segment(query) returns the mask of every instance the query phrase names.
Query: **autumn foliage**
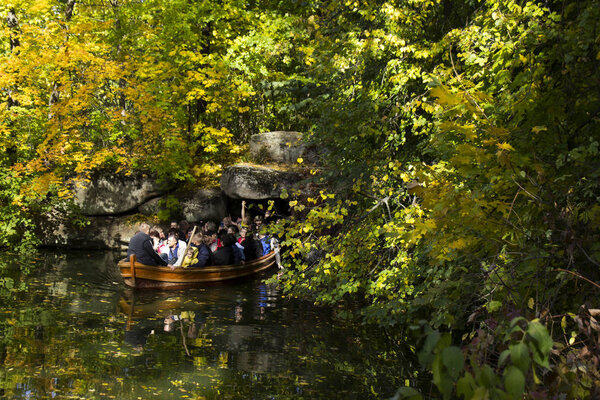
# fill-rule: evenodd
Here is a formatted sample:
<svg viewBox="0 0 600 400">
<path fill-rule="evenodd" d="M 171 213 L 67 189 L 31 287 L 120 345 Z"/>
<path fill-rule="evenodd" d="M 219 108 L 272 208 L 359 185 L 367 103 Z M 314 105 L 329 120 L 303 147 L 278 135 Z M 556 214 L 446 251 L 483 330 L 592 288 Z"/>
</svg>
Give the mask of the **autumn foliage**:
<svg viewBox="0 0 600 400">
<path fill-rule="evenodd" d="M 442 397 L 485 398 L 593 397 L 598 384 L 594 311 L 600 277 L 600 156 L 599 1 L 433 0 L 387 1 L 226 1 L 218 2 L 136 1 L 14 0 L 0 6 L 5 21 L 1 51 L 0 143 L 5 150 L 0 156 L 0 245 L 8 245 L 27 231 L 29 216 L 67 195 L 70 182 L 100 168 L 126 173 L 142 171 L 194 185 L 218 177 L 221 167 L 238 159 L 250 134 L 268 130 L 291 129 L 305 132 L 309 141 L 321 150 L 321 164 L 308 166 L 310 191 L 286 194 L 295 215 L 277 227 L 289 257 L 289 267 L 277 281 L 288 294 L 342 307 L 341 316 L 354 313 L 408 338 L 410 329 L 430 332 L 421 357 Z M 406 389 L 397 395 L 409 398 L 416 393 Z M 575 351 L 586 368 L 574 363 Z"/>
</svg>

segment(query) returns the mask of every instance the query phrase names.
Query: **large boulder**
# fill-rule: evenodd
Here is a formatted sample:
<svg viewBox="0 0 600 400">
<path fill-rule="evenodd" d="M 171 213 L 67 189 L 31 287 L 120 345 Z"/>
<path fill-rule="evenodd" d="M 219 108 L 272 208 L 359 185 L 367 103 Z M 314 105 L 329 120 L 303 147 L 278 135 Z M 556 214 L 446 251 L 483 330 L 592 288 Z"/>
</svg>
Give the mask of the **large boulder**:
<svg viewBox="0 0 600 400">
<path fill-rule="evenodd" d="M 75 202 L 81 209 L 81 214 L 89 216 L 100 216 L 120 214 L 132 211 L 138 208 L 138 206 L 153 198 L 165 193 L 166 189 L 165 185 L 157 183 L 155 179 L 141 176 L 136 176 L 104 175 L 95 178 L 87 182 L 77 182 L 74 189 L 74 198 Z"/>
<path fill-rule="evenodd" d="M 282 190 L 289 190 L 293 188 L 295 184 L 301 180 L 300 174 L 286 171 L 282 171 L 260 166 L 255 166 L 244 164 L 238 164 L 226 168 L 223 173 L 221 179 L 221 189 L 225 194 L 231 198 L 238 199 L 259 200 L 279 198 Z"/>
<path fill-rule="evenodd" d="M 76 224 L 66 218 L 64 214 L 56 210 L 44 216 L 46 217 L 37 224 L 37 230 L 43 246 L 52 247 L 63 247 L 71 249 L 117 249 L 126 247 L 130 239 L 138 230 L 138 223 L 130 221 L 123 217 L 92 217 L 88 218 L 89 224 L 84 226 Z"/>
<path fill-rule="evenodd" d="M 156 215 L 161 209 L 160 201 L 163 197 L 156 197 L 158 198 L 153 198 L 147 201 L 139 206 L 138 209 L 140 213 L 145 215 L 152 216 Z"/>
<path fill-rule="evenodd" d="M 252 135 L 250 139 L 249 145 L 251 157 L 259 162 L 270 161 L 281 163 L 296 163 L 298 158 L 302 157 L 305 150 L 305 146 L 302 141 L 302 134 L 298 132 L 277 131 Z"/>
<path fill-rule="evenodd" d="M 188 193 L 183 195 L 180 200 L 181 210 L 185 220 L 193 222 L 210 220 L 219 221 L 226 216 L 227 212 L 226 200 L 221 189 L 203 189 Z"/>
</svg>

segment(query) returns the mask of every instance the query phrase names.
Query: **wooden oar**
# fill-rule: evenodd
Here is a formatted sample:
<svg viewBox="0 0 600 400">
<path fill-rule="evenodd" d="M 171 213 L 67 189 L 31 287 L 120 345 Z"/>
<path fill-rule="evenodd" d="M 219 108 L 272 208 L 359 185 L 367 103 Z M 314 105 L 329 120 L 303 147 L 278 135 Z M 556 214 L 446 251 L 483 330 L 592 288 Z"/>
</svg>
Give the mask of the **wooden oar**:
<svg viewBox="0 0 600 400">
<path fill-rule="evenodd" d="M 135 289 L 136 285 L 136 273 L 135 269 L 136 255 L 134 254 L 133 253 L 130 257 L 130 263 L 131 279 L 132 285 Z"/>
<path fill-rule="evenodd" d="M 182 265 L 185 260 L 185 259 L 187 255 L 187 250 L 189 247 L 192 239 L 195 233 L 197 226 L 194 226 L 192 233 L 189 238 L 187 243 L 186 248 L 184 255 L 184 257 L 180 266 Z"/>
</svg>

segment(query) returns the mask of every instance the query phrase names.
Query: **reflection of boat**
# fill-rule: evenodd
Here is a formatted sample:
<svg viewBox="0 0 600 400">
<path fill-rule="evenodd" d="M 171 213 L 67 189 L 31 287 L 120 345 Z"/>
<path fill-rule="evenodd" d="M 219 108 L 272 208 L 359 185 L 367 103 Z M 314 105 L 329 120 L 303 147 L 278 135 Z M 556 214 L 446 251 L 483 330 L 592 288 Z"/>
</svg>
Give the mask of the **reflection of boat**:
<svg viewBox="0 0 600 400">
<path fill-rule="evenodd" d="M 170 314 L 177 313 L 181 310 L 189 308 L 189 304 L 180 298 L 174 298 L 160 299 L 154 302 L 148 304 L 136 302 L 134 298 L 129 300 L 123 297 L 119 300 L 118 307 L 119 311 L 126 315 L 131 319 L 135 319 L 153 317 L 163 317 Z M 197 307 L 205 306 L 200 303 Z"/>
<path fill-rule="evenodd" d="M 214 266 L 198 268 L 178 268 L 173 271 L 169 267 L 159 266 L 150 266 L 139 263 L 135 261 L 135 256 L 131 256 L 130 260 L 124 259 L 118 263 L 122 277 L 127 285 L 134 288 L 145 289 L 173 289 L 200 285 L 206 283 L 217 282 L 221 282 L 253 275 L 269 268 L 275 264 L 275 252 L 272 252 L 260 258 L 243 264 L 223 266 Z"/>
</svg>

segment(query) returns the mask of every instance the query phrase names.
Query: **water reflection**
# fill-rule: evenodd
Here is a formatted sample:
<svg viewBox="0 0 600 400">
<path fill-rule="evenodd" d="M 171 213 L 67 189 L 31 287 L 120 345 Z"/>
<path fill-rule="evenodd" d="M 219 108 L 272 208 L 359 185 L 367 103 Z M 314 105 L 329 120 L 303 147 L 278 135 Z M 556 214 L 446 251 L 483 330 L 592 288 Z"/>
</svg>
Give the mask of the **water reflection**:
<svg viewBox="0 0 600 400">
<path fill-rule="evenodd" d="M 390 347 L 389 342 L 376 331 L 337 322 L 328 310 L 317 309 L 306 303 L 284 301 L 276 289 L 262 283 L 260 279 L 173 292 L 133 292 L 122 285 L 116 266 L 117 255 L 109 253 L 57 253 L 47 252 L 28 276 L 13 266 L 0 262 L 1 274 L 14 280 L 13 288 L 0 287 L 0 392 L 2 398 L 169 399 L 201 398 L 210 399 L 282 399 L 389 398 L 403 384 L 411 365 L 397 362 L 403 349 Z"/>
</svg>

